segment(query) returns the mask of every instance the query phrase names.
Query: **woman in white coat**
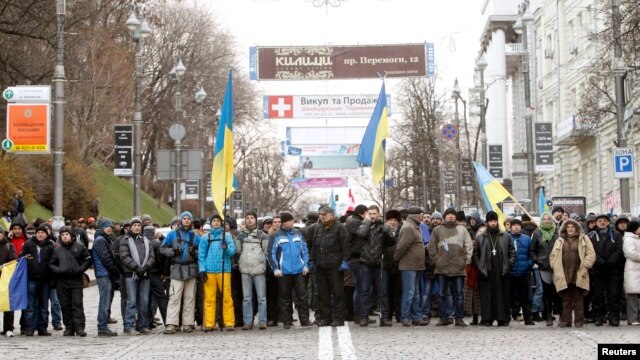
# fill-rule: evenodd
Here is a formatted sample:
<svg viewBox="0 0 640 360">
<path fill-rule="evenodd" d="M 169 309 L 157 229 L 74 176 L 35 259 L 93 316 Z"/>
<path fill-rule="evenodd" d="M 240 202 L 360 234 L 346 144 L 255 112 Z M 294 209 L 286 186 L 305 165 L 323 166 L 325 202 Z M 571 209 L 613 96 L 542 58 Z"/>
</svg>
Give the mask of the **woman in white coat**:
<svg viewBox="0 0 640 360">
<path fill-rule="evenodd" d="M 624 271 L 624 289 L 627 295 L 627 320 L 629 325 L 640 325 L 639 317 L 640 297 L 640 222 L 634 220 L 629 223 L 623 239 L 623 250 L 626 261 Z"/>
</svg>

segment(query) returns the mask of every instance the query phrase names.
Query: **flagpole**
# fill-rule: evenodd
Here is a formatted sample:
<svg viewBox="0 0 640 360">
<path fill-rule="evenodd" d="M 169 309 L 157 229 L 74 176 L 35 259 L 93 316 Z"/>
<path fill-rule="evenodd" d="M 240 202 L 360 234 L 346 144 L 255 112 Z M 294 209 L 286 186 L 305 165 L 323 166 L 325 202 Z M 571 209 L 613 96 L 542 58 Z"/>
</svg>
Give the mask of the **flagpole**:
<svg viewBox="0 0 640 360">
<path fill-rule="evenodd" d="M 225 253 L 226 249 L 223 249 L 222 254 L 222 266 L 221 295 L 221 311 L 220 315 L 222 326 L 219 327 L 221 331 L 225 328 L 224 321 L 224 301 L 225 293 L 224 289 L 225 277 Z M 222 235 L 221 244 L 226 241 L 226 228 L 225 224 L 226 220 L 226 214 L 225 212 L 228 199 L 227 198 L 227 187 L 225 186 L 224 198 L 222 214 L 224 219 L 221 225 L 222 227 Z"/>
<path fill-rule="evenodd" d="M 523 210 L 523 212 L 529 216 L 531 218 L 533 218 L 530 213 L 526 210 L 520 202 L 512 196 L 509 197 L 517 204 L 515 205 L 519 207 L 519 208 Z"/>
</svg>

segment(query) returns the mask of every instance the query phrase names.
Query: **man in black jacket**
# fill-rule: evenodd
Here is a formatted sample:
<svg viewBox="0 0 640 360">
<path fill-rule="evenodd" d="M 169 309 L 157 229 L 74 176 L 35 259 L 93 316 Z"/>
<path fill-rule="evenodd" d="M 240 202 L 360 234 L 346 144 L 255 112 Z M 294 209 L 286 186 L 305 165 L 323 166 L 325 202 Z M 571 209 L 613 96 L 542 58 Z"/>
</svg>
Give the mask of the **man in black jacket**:
<svg viewBox="0 0 640 360">
<path fill-rule="evenodd" d="M 361 253 L 360 260 L 360 282 L 358 285 L 361 315 L 366 315 L 359 319 L 360 326 L 368 326 L 369 321 L 368 316 L 371 305 L 371 296 L 372 288 L 378 289 L 378 299 L 381 309 L 381 319 L 380 326 L 392 326 L 392 321 L 388 319 L 389 307 L 389 303 L 387 293 L 387 286 L 388 280 L 387 271 L 382 268 L 383 255 L 387 247 L 392 246 L 395 242 L 395 238 L 390 227 L 384 223 L 380 215 L 380 210 L 378 206 L 373 205 L 368 208 L 368 217 L 362 223 L 358 231 L 357 235 L 365 240 Z M 376 286 L 372 287 L 374 283 Z"/>
<path fill-rule="evenodd" d="M 608 214 L 599 214 L 596 219 L 596 226 L 595 230 L 590 232 L 588 236 L 591 240 L 596 254 L 596 261 L 590 272 L 591 279 L 592 309 L 591 313 L 594 318 L 595 326 L 602 326 L 604 319 L 608 312 L 609 326 L 619 326 L 620 317 L 619 314 L 619 308 L 621 292 L 620 285 L 620 277 L 623 276 L 624 264 L 624 255 L 622 249 L 622 240 L 619 233 L 609 226 L 610 220 Z"/>
<path fill-rule="evenodd" d="M 35 236 L 27 241 L 22 248 L 20 256 L 27 256 L 28 288 L 28 307 L 25 313 L 25 336 L 33 336 L 36 329 L 39 336 L 48 336 L 52 335 L 47 330 L 49 313 L 48 308 L 51 275 L 48 267 L 53 251 L 53 243 L 49 240 L 46 226 L 40 225 L 36 230 Z"/>
<path fill-rule="evenodd" d="M 70 336 L 77 335 L 84 338 L 87 334 L 85 331 L 85 317 L 83 305 L 83 274 L 91 265 L 91 258 L 86 247 L 82 244 L 72 239 L 71 232 L 68 227 L 63 227 L 59 230 L 60 238 L 59 242 L 55 246 L 51 260 L 49 264 L 49 268 L 56 278 L 57 290 L 62 310 L 62 316 L 65 327 L 64 336 Z"/>
<path fill-rule="evenodd" d="M 319 214 L 322 224 L 315 229 L 313 236 L 313 246 L 310 256 L 309 265 L 311 272 L 316 272 L 316 277 L 318 288 L 318 302 L 319 310 L 317 314 L 319 318 L 318 326 L 343 326 L 345 314 L 345 301 L 344 297 L 343 272 L 348 269 L 349 249 L 349 234 L 345 226 L 335 220 L 334 209 L 327 207 L 320 209 Z M 334 306 L 332 315 L 332 298 Z"/>
</svg>

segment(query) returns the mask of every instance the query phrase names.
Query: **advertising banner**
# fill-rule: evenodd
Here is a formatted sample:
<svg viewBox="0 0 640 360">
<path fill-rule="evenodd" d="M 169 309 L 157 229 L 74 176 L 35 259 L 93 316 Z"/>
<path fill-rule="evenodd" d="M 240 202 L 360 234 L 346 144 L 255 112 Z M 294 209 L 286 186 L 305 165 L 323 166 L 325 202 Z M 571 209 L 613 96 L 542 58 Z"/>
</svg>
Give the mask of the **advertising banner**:
<svg viewBox="0 0 640 360">
<path fill-rule="evenodd" d="M 497 179 L 498 181 L 502 181 L 503 177 L 503 160 L 502 145 L 489 145 L 488 156 L 489 154 L 489 171 L 493 177 Z"/>
<path fill-rule="evenodd" d="M 319 177 L 317 178 L 299 178 L 293 180 L 293 186 L 298 189 L 324 188 L 348 187 L 348 177 Z"/>
<path fill-rule="evenodd" d="M 273 95 L 263 96 L 263 117 L 266 119 L 289 119 L 294 118 L 298 119 L 311 118 L 370 118 L 374 110 L 378 98 L 378 94 L 362 94 L 360 95 Z M 391 116 L 391 96 L 387 93 L 387 105 L 388 115 Z"/>
<path fill-rule="evenodd" d="M 114 175 L 119 176 L 133 176 L 133 170 L 132 153 L 133 149 L 132 124 L 119 124 L 115 126 L 115 154 L 114 158 L 115 162 L 114 171 Z"/>
<path fill-rule="evenodd" d="M 325 156 L 300 156 L 300 165 L 302 169 L 319 169 L 338 168 L 343 169 L 358 168 L 359 164 L 356 159 L 357 154 L 353 155 L 347 155 Z"/>
<path fill-rule="evenodd" d="M 322 169 L 315 168 L 311 169 L 303 169 L 303 174 L 305 178 L 330 177 L 355 177 L 362 176 L 364 168 L 326 168 Z"/>
<path fill-rule="evenodd" d="M 535 123 L 535 145 L 536 167 L 536 172 L 550 172 L 554 170 L 553 159 L 553 146 L 552 123 L 548 122 L 544 123 Z"/>
<path fill-rule="evenodd" d="M 305 145 L 324 145 L 361 144 L 366 127 L 286 127 L 286 144 L 298 147 Z"/>
<path fill-rule="evenodd" d="M 12 143 L 12 148 L 4 150 L 16 153 L 30 154 L 41 154 L 50 152 L 50 105 L 47 103 L 7 103 L 7 137 Z"/>
<path fill-rule="evenodd" d="M 574 213 L 580 215 L 586 215 L 586 197 L 582 196 L 553 196 L 552 199 L 552 208 L 558 207 L 562 207 L 564 211 L 570 213 L 570 214 Z"/>
<path fill-rule="evenodd" d="M 359 151 L 360 144 L 343 145 L 336 145 L 332 144 L 324 145 L 305 145 L 289 146 L 287 153 L 288 155 L 299 156 L 323 156 L 346 155 L 357 155 Z"/>
<path fill-rule="evenodd" d="M 260 80 L 316 80 L 378 78 L 382 75 L 389 77 L 399 77 L 422 76 L 427 75 L 427 43 L 416 44 L 375 45 L 357 46 L 297 46 L 275 47 L 259 47 L 250 50 L 250 66 L 255 69 L 255 74 L 250 68 L 250 78 Z M 429 74 L 434 73 L 432 68 Z"/>
</svg>

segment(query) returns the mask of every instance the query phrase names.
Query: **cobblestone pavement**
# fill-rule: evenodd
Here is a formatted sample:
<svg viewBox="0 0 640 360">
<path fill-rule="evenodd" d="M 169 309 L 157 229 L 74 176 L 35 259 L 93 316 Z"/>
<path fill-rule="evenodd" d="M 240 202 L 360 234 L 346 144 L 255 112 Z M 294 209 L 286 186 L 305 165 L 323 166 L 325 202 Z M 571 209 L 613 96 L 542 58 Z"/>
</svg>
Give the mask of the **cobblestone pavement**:
<svg viewBox="0 0 640 360">
<path fill-rule="evenodd" d="M 119 323 L 110 327 L 120 333 L 116 338 L 98 338 L 96 326 L 98 291 L 96 286 L 85 289 L 84 298 L 88 337 L 84 338 L 62 336 L 62 332 L 56 332 L 50 337 L 25 337 L 17 335 L 13 338 L 0 338 L 0 358 L 5 359 L 197 359 L 360 359 L 414 359 L 426 356 L 438 359 L 592 359 L 596 358 L 597 343 L 640 343 L 640 327 L 631 327 L 624 324 L 617 328 L 588 325 L 581 329 L 561 329 L 556 326 L 547 328 L 543 323 L 525 327 L 522 322 L 514 322 L 507 328 L 470 327 L 465 328 L 428 326 L 404 328 L 396 324 L 390 328 L 380 328 L 374 325 L 364 328 L 351 324 L 340 328 L 302 328 L 295 326 L 287 331 L 281 327 L 264 330 L 204 333 L 200 331 L 190 334 L 163 335 L 158 328 L 153 335 L 128 337 L 122 335 L 122 323 L 119 313 L 119 294 L 114 298 L 113 314 Z"/>
</svg>

